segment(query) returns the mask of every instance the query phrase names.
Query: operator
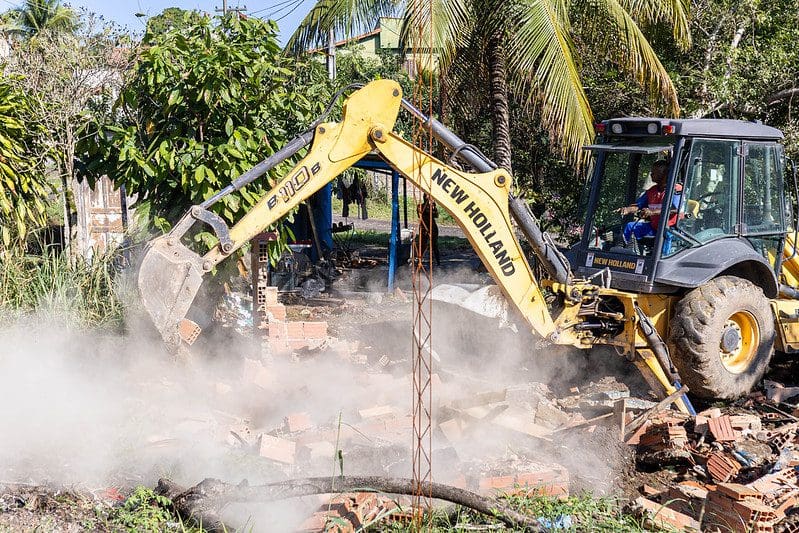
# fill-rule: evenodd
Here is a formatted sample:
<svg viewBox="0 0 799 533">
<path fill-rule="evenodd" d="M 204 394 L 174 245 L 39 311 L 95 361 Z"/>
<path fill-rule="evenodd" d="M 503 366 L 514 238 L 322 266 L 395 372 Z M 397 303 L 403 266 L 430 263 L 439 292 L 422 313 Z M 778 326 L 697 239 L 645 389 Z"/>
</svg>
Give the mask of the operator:
<svg viewBox="0 0 799 533">
<path fill-rule="evenodd" d="M 658 160 L 653 163 L 651 170 L 651 178 L 654 184 L 637 199 L 635 204 L 616 210 L 623 216 L 641 211 L 641 219 L 629 222 L 624 226 L 623 237 L 625 244 L 629 243 L 631 236 L 635 236 L 636 240 L 649 236 L 653 236 L 658 227 L 662 203 L 666 192 L 665 187 L 667 181 L 669 162 L 665 160 Z M 681 185 L 675 186 L 675 193 L 672 199 L 672 204 L 675 210 L 679 209 Z M 675 225 L 677 218 L 676 212 L 669 220 L 669 225 Z"/>
</svg>

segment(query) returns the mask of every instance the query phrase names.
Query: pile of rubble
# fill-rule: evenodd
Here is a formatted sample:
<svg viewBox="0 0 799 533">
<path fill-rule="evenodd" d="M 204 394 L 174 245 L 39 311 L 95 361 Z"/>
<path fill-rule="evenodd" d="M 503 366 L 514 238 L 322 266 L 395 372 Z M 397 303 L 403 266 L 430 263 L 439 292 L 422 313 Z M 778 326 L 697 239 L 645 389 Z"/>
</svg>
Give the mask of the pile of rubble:
<svg viewBox="0 0 799 533">
<path fill-rule="evenodd" d="M 671 411 L 657 413 L 626 438 L 626 442 L 636 448 L 637 460 L 642 469 L 655 470 L 664 474 L 667 480 L 660 489 L 645 485 L 635 504 L 649 512 L 655 522 L 679 528 L 707 531 L 750 532 L 799 531 L 799 454 L 794 449 L 799 441 L 799 419 L 795 415 L 793 406 L 784 404 L 778 394 L 773 394 L 779 387 L 769 383 L 767 395 L 758 392 L 725 408 L 710 408 L 692 417 Z"/>
<path fill-rule="evenodd" d="M 634 506 L 657 525 L 696 530 L 746 532 L 799 531 L 799 513 L 792 515 L 799 500 L 799 453 L 794 455 L 794 446 L 799 443 L 799 412 L 782 400 L 799 393 L 799 388 L 784 388 L 770 383 L 765 393 L 757 393 L 724 408 L 710 408 L 693 417 L 679 413 L 667 403 L 631 397 L 628 387 L 610 376 L 558 398 L 541 382 L 500 388 L 487 382 L 472 381 L 441 366 L 433 377 L 432 440 L 436 481 L 487 495 L 506 494 L 569 496 L 571 475 L 566 466 L 552 462 L 545 451 L 567 434 L 583 435 L 599 428 L 619 435 L 618 441 L 633 448 L 639 470 L 661 474 L 642 488 Z M 370 363 L 357 344 L 330 338 L 325 321 L 291 321 L 271 287 L 261 305 L 261 325 L 256 327 L 265 349 L 262 360 L 244 360 L 242 379 L 279 396 L 281 380 L 273 365 L 276 360 L 310 364 L 332 358 L 349 367 L 353 387 L 363 390 L 370 402 L 328 420 L 314 420 L 314 414 L 302 411 L 286 413 L 281 424 L 255 429 L 245 417 L 235 419 L 226 437 L 229 445 L 272 464 L 289 477 L 329 471 L 333 461 L 338 471 L 378 471 L 382 475 L 404 477 L 411 471 L 409 442 L 414 427 L 410 406 L 395 399 L 406 397 L 413 381 L 406 361 L 392 361 L 386 356 Z M 393 499 L 382 499 L 366 493 L 339 495 L 323 504 L 302 526 L 303 531 L 324 531 L 324 524 L 346 517 L 351 524 L 363 524 L 385 514 L 407 519 Z M 514 452 L 472 453 L 471 444 L 488 434 L 494 442 L 513 443 Z M 232 385 L 217 384 L 218 393 L 227 393 Z M 526 450 L 545 450 L 533 458 Z"/>
</svg>

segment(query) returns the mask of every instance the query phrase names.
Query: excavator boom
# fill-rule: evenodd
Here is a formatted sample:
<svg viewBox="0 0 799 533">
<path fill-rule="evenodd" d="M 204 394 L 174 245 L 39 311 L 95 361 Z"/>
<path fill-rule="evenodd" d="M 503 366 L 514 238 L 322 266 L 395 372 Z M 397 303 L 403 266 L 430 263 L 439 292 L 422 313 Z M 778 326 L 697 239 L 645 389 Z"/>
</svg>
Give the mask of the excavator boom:
<svg viewBox="0 0 799 533">
<path fill-rule="evenodd" d="M 309 152 L 239 222 L 229 229 L 221 219 L 206 209 L 209 203 L 193 207 L 169 233 L 151 241 L 139 271 L 139 288 L 144 305 L 164 339 L 170 345 L 193 341 L 197 333 L 185 317 L 202 283 L 203 276 L 256 235 L 279 220 L 294 208 L 369 153 L 375 151 L 393 167 L 450 212 L 459 224 L 503 292 L 537 333 L 546 338 L 554 332 L 553 321 L 519 243 L 514 236 L 508 209 L 511 179 L 505 170 L 496 169 L 476 174 L 461 171 L 449 166 L 409 143 L 392 131 L 402 102 L 400 87 L 391 80 L 380 80 L 371 83 L 352 94 L 345 103 L 342 122 L 317 124 Z M 203 256 L 198 255 L 180 241 L 195 222 L 203 222 L 211 226 L 221 242 Z"/>
<path fill-rule="evenodd" d="M 590 331 L 616 324 L 619 332 L 602 340 L 630 353 L 638 352 L 667 395 L 680 386 L 665 346 L 646 315 L 638 311 L 638 296 L 604 288 L 585 281 L 573 281 L 569 265 L 547 234 L 543 233 L 524 202 L 511 196 L 511 177 L 435 120 L 424 116 L 403 98 L 397 82 L 379 79 L 355 91 L 345 102 L 341 122 L 319 123 L 203 204 L 192 207 L 168 234 L 151 241 L 140 268 L 139 288 L 144 305 L 167 344 L 176 347 L 194 342 L 200 328 L 185 318 L 202 284 L 203 276 L 264 229 L 272 225 L 321 188 L 373 151 L 448 211 L 462 229 L 503 294 L 537 335 L 549 342 L 589 348 L 598 340 Z M 232 228 L 207 209 L 221 197 L 240 188 L 311 143 L 308 153 Z M 410 143 L 392 130 L 401 107 L 422 121 L 438 140 L 479 172 L 465 172 L 443 162 Z M 527 240 L 548 277 L 542 281 L 561 300 L 557 318 L 553 316 L 511 225 L 511 216 Z M 202 257 L 183 244 L 182 237 L 198 221 L 210 226 L 220 242 Z M 622 302 L 626 313 L 601 311 L 597 305 L 602 296 Z"/>
</svg>

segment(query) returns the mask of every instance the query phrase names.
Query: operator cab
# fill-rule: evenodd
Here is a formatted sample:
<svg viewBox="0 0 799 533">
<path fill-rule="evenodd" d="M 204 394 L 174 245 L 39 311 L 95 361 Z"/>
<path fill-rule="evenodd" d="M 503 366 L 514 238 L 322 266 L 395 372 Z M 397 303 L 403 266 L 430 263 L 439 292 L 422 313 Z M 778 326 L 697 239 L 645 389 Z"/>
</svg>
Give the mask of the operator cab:
<svg viewBox="0 0 799 533">
<path fill-rule="evenodd" d="M 783 156 L 780 131 L 757 123 L 732 120 L 639 118 L 624 118 L 605 121 L 597 125 L 597 142 L 584 148 L 593 152 L 593 166 L 586 204 L 586 218 L 581 240 L 569 253 L 573 269 L 581 278 L 610 273 L 610 285 L 615 288 L 654 293 L 669 293 L 698 286 L 726 270 L 746 265 L 757 277 L 768 276 L 774 279 L 764 281 L 766 294 L 774 292 L 790 206 L 783 199 Z"/>
</svg>

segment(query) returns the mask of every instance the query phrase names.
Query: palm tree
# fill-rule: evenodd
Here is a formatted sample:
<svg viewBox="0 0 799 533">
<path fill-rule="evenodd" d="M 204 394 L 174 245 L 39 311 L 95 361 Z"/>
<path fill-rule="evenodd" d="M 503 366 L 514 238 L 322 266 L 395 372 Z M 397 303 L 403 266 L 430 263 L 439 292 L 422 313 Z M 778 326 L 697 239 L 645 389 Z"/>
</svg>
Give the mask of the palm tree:
<svg viewBox="0 0 799 533">
<path fill-rule="evenodd" d="M 432 45 L 440 54 L 439 67 L 462 81 L 478 79 L 474 74 L 482 65 L 475 65 L 474 58 L 479 57 L 487 73 L 492 114 L 494 154 L 496 163 L 511 171 L 511 154 L 508 86 L 519 103 L 540 118 L 564 156 L 577 164 L 584 159 L 580 147 L 593 138 L 593 116 L 580 77 L 579 61 L 575 54 L 574 37 L 589 39 L 612 32 L 613 42 L 597 43 L 603 57 L 610 55 L 626 71 L 648 87 L 652 96 L 666 99 L 671 114 L 679 114 L 677 95 L 670 78 L 639 27 L 665 24 L 672 28 L 675 41 L 683 47 L 690 43 L 687 12 L 690 0 L 318 0 L 289 40 L 287 49 L 296 53 L 324 43 L 331 31 L 351 35 L 368 29 L 377 17 L 402 12 L 405 20 L 403 35 L 407 47 Z"/>
<path fill-rule="evenodd" d="M 25 36 L 32 37 L 43 31 L 60 32 L 73 32 L 78 26 L 78 17 L 74 10 L 61 4 L 60 0 L 25 0 L 23 5 L 12 10 L 14 17 L 11 31 Z"/>
</svg>

